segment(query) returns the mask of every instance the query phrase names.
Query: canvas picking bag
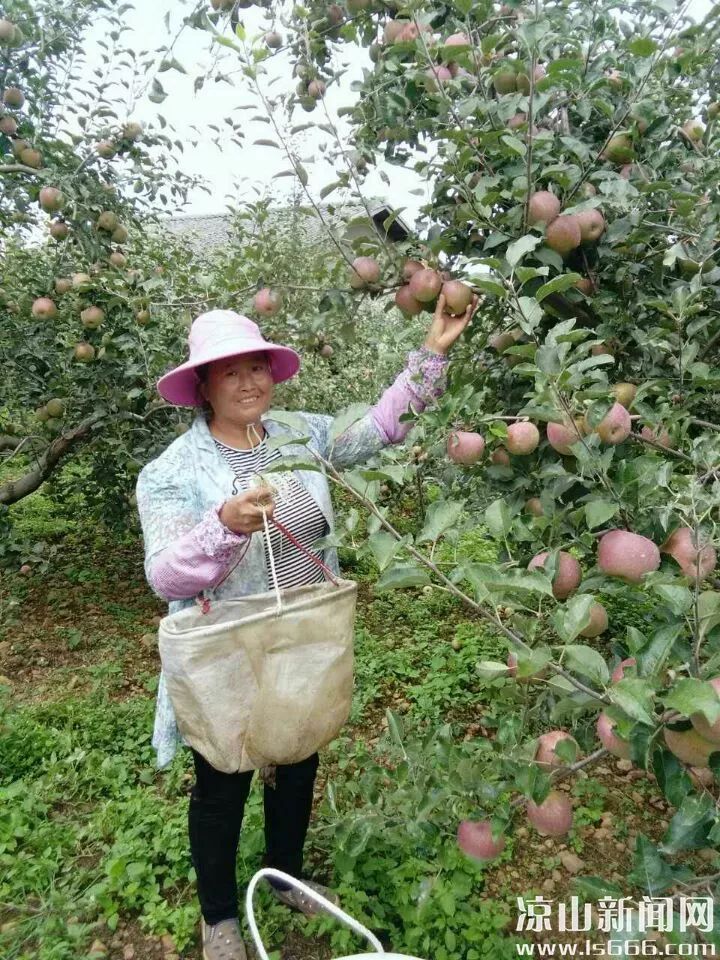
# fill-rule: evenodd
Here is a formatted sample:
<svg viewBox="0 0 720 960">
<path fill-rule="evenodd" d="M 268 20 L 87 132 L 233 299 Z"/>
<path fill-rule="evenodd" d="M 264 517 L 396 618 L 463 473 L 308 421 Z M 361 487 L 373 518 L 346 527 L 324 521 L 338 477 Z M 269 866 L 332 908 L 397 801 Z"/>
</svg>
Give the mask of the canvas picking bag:
<svg viewBox="0 0 720 960">
<path fill-rule="evenodd" d="M 274 590 L 235 599 L 189 608 L 163 618 L 159 628 L 159 650 L 168 691 L 181 737 L 216 769 L 230 773 L 298 762 L 310 756 L 335 738 L 350 714 L 353 682 L 353 644 L 357 583 L 337 578 L 310 553 L 332 581 L 279 590 L 271 549 L 269 554 Z M 273 521 L 291 540 L 295 538 L 281 525 Z M 267 520 L 264 527 L 269 541 Z"/>
</svg>

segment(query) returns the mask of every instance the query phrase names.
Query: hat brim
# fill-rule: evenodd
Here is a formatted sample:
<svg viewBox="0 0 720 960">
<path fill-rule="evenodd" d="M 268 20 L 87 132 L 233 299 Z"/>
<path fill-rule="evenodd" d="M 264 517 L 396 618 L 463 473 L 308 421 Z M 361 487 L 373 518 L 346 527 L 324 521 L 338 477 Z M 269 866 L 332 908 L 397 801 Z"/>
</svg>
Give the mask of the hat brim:
<svg viewBox="0 0 720 960">
<path fill-rule="evenodd" d="M 261 346 L 255 345 L 246 350 L 234 350 L 229 353 L 223 352 L 183 363 L 160 378 L 157 383 L 157 390 L 166 401 L 174 405 L 193 407 L 203 406 L 204 400 L 199 389 L 199 381 L 197 375 L 197 368 L 218 360 L 254 352 L 265 352 L 269 355 L 271 375 L 274 383 L 284 382 L 297 374 L 301 363 L 300 356 L 291 348 L 264 342 Z"/>
</svg>

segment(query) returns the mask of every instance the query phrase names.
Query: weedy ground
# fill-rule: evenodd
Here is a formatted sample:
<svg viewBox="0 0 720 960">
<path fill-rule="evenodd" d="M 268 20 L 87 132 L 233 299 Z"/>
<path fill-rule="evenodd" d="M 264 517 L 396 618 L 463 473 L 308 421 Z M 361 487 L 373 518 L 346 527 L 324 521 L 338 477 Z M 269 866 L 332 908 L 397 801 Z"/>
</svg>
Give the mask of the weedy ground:
<svg viewBox="0 0 720 960">
<path fill-rule="evenodd" d="M 28 576 L 4 574 L 0 598 L 0 955 L 7 960 L 77 960 L 88 956 L 142 960 L 198 957 L 198 911 L 185 827 L 192 766 L 184 749 L 166 772 L 156 772 L 150 740 L 159 664 L 155 635 L 164 607 L 144 583 L 141 542 L 137 531 L 111 538 L 106 530 L 71 523 L 40 495 L 19 507 L 19 522 L 31 536 L 61 546 L 48 571 Z M 628 852 L 639 832 L 658 841 L 671 813 L 651 780 L 611 758 L 567 785 L 576 807 L 575 827 L 565 842 L 540 837 L 520 818 L 500 860 L 482 868 L 458 852 L 454 838 L 459 820 L 488 814 L 489 758 L 535 732 L 543 714 L 527 688 L 502 679 L 487 685 L 474 670 L 478 659 L 505 659 L 502 641 L 444 592 L 400 591 L 378 595 L 372 590 L 377 571 L 346 558 L 345 573 L 359 581 L 356 687 L 352 717 L 339 739 L 323 752 L 307 858 L 308 873 L 335 886 L 347 911 L 374 929 L 394 949 L 431 960 L 471 960 L 515 957 L 517 897 L 538 894 L 564 901 L 577 890 L 575 877 L 590 873 L 629 895 Z M 282 960 L 323 960 L 358 951 L 360 944 L 330 920 L 307 921 L 261 895 L 259 899 L 265 941 Z M 258 870 L 263 852 L 261 792 L 255 784 L 247 810 L 237 869 L 241 886 Z M 479 533 L 463 545 L 468 555 L 486 560 L 487 546 Z M 631 614 L 618 608 L 613 615 L 620 634 Z"/>
</svg>

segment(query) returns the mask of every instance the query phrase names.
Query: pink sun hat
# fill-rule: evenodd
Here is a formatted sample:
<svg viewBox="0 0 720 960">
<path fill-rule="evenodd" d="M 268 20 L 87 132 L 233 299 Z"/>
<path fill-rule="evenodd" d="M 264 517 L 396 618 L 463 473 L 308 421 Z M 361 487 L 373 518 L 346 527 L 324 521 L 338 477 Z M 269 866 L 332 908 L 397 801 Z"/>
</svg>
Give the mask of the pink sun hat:
<svg viewBox="0 0 720 960">
<path fill-rule="evenodd" d="M 298 372 L 300 365 L 300 356 L 290 348 L 266 341 L 255 323 L 246 317 L 230 310 L 213 310 L 200 315 L 193 321 L 188 338 L 190 356 L 188 360 L 162 376 L 157 383 L 157 389 L 161 396 L 171 404 L 182 406 L 202 406 L 203 399 L 199 391 L 198 367 L 225 358 L 260 351 L 267 351 L 273 381 L 277 383 L 290 379 Z"/>
</svg>

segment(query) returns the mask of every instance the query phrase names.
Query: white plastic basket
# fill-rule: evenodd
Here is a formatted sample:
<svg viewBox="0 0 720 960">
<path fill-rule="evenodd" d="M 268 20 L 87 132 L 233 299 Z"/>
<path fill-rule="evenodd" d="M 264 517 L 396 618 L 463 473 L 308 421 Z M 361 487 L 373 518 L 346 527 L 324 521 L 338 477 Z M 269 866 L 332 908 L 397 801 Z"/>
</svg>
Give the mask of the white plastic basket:
<svg viewBox="0 0 720 960">
<path fill-rule="evenodd" d="M 386 953 L 382 945 L 373 933 L 330 901 L 302 882 L 283 872 L 270 868 L 264 868 L 254 875 L 248 887 L 246 897 L 246 910 L 248 923 L 260 960 L 270 960 L 262 942 L 254 914 L 254 906 L 253 902 L 255 891 L 261 879 L 270 878 L 283 882 L 300 891 L 308 897 L 324 907 L 328 913 L 366 939 L 373 949 L 373 953 L 365 953 L 336 958 L 336 960 L 377 960 L 378 955 L 382 955 L 386 960 L 420 960 L 420 958 L 394 953 Z"/>
</svg>

